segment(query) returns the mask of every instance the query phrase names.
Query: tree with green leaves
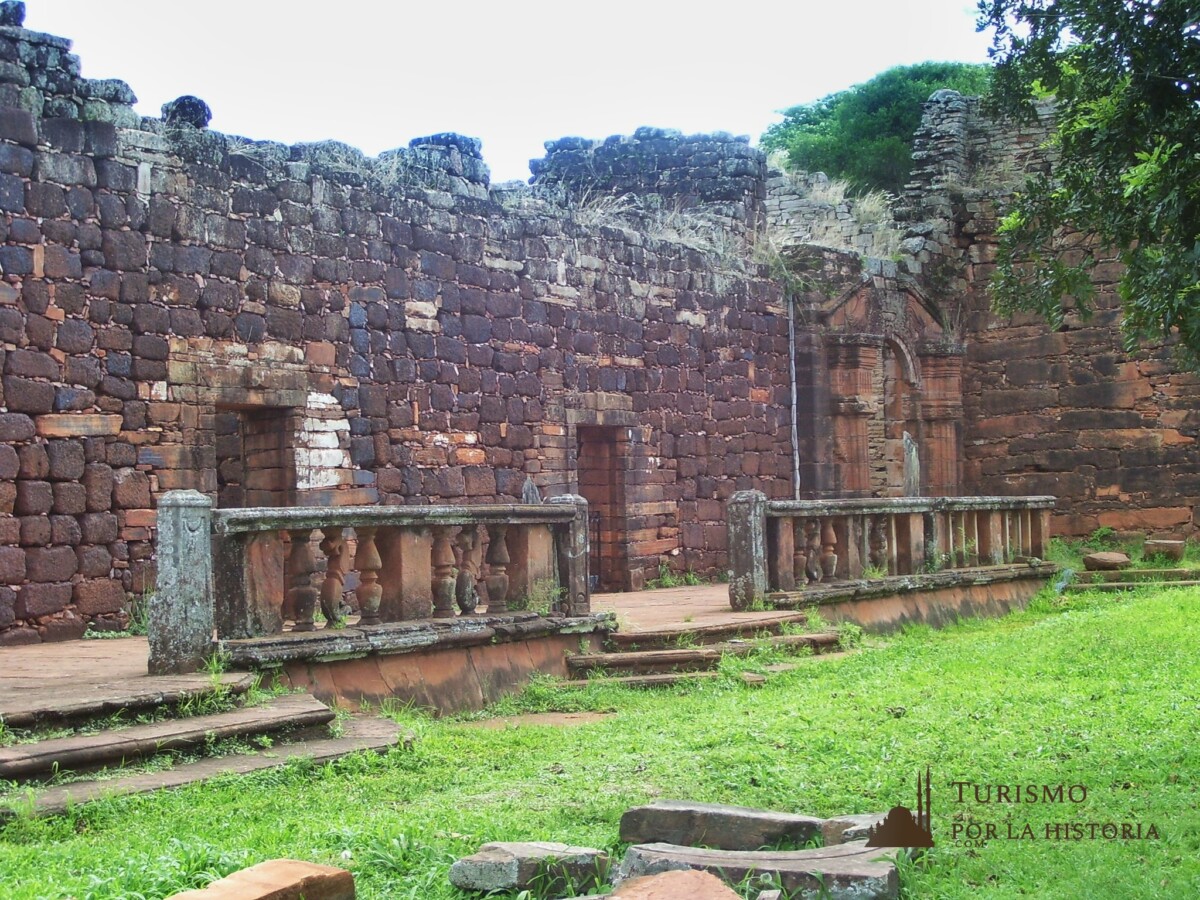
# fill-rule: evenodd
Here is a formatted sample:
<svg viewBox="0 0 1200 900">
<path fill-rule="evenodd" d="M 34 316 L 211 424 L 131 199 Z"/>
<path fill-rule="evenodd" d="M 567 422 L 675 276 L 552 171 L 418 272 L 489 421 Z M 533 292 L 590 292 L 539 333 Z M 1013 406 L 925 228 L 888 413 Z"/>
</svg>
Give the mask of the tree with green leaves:
<svg viewBox="0 0 1200 900">
<path fill-rule="evenodd" d="M 971 95 L 980 95 L 988 89 L 990 67 L 976 64 L 930 62 L 892 68 L 861 84 L 807 104 L 798 105 L 783 112 L 784 120 L 771 126 L 762 136 L 761 145 L 768 150 L 785 150 L 792 165 L 805 171 L 823 171 L 832 178 L 846 179 L 857 190 L 877 189 L 900 193 L 910 173 L 913 135 L 920 123 L 923 105 L 935 90 L 950 88 Z"/>
<path fill-rule="evenodd" d="M 1091 270 L 1102 254 L 1115 255 L 1124 266 L 1117 286 L 1129 350 L 1143 340 L 1176 336 L 1186 362 L 1200 367 L 1200 74 L 1200 5 L 1194 0 L 980 0 L 979 27 L 994 29 L 994 99 L 1009 113 L 1029 112 L 1034 99 L 1053 96 L 1056 114 L 1054 141 L 1057 159 L 1050 173 L 1030 180 L 1001 221 L 997 274 L 992 285 L 998 311 L 1036 310 L 1058 328 L 1071 305 L 1087 313 L 1096 296 Z"/>
</svg>

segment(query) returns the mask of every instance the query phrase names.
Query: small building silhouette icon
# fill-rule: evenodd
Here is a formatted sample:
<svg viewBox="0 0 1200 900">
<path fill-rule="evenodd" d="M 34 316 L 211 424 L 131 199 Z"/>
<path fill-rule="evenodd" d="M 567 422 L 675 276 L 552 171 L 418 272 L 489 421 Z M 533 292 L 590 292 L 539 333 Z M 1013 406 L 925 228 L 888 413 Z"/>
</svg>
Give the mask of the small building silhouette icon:
<svg viewBox="0 0 1200 900">
<path fill-rule="evenodd" d="M 931 794 L 930 786 L 931 771 L 928 766 L 924 777 L 918 775 L 917 786 L 917 813 L 904 806 L 895 806 L 887 814 L 884 819 L 870 830 L 866 847 L 894 847 L 927 848 L 933 847 L 930 816 Z"/>
</svg>

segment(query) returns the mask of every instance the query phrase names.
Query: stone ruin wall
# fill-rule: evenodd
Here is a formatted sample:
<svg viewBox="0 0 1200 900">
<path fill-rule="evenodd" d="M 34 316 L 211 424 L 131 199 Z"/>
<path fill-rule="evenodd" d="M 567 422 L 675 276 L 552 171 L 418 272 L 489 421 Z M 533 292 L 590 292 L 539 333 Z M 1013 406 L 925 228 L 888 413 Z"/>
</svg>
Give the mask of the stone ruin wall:
<svg viewBox="0 0 1200 900">
<path fill-rule="evenodd" d="M 1102 260 L 1092 273 L 1097 289 L 1097 313 L 1089 320 L 1070 314 L 1062 330 L 1052 333 L 1042 319 L 1026 314 L 1003 320 L 991 312 L 987 284 L 995 268 L 997 214 L 1007 193 L 1021 185 L 1026 174 L 1047 171 L 1050 107 L 1041 107 L 1038 122 L 1000 122 L 983 113 L 978 100 L 945 92 L 930 103 L 919 140 L 914 180 L 901 204 L 907 208 L 905 249 L 916 250 L 913 268 L 942 297 L 961 299 L 949 309 L 968 338 L 964 386 L 964 480 L 977 494 L 1051 494 L 1060 498 L 1052 525 L 1059 534 L 1084 535 L 1102 526 L 1148 534 L 1191 535 L 1200 521 L 1200 382 L 1196 376 L 1179 371 L 1168 347 L 1147 347 L 1131 355 L 1123 352 L 1119 302 L 1114 287 L 1121 268 L 1112 258 Z"/>
<path fill-rule="evenodd" d="M 951 332 L 963 338 L 966 348 L 962 395 L 963 483 L 967 492 L 979 494 L 1050 494 L 1060 498 L 1053 524 L 1058 533 L 1083 536 L 1101 526 L 1153 534 L 1191 534 L 1200 522 L 1200 379 L 1179 371 L 1168 347 L 1147 347 L 1130 356 L 1123 351 L 1119 304 L 1114 288 L 1121 269 L 1110 257 L 1096 266 L 1097 310 L 1091 320 L 1069 315 L 1064 330 L 1054 333 L 1036 316 L 1020 315 L 1004 320 L 992 313 L 986 285 L 994 270 L 997 220 L 1006 198 L 1029 175 L 1048 171 L 1054 155 L 1046 143 L 1053 109 L 1043 104 L 1032 122 L 999 121 L 983 111 L 979 100 L 945 90 L 932 96 L 916 136 L 912 179 L 894 205 L 898 242 L 893 257 L 868 262 L 872 267 L 921 286 L 942 311 Z M 823 175 L 772 173 L 767 202 L 768 225 L 782 244 L 808 243 L 869 256 L 885 228 L 864 226 L 851 198 L 833 204 L 820 201 Z M 870 423 L 874 437 L 880 426 L 877 415 Z M 877 457 L 877 436 L 870 450 Z"/>
<path fill-rule="evenodd" d="M 790 497 L 788 325 L 782 287 L 746 258 L 757 229 L 799 214 L 808 240 L 862 253 L 866 232 L 846 222 L 851 207 L 809 217 L 767 188 L 766 160 L 742 139 L 644 130 L 600 143 L 569 139 L 551 143 L 532 190 L 490 185 L 477 141 L 437 135 L 374 160 L 332 142 L 287 148 L 138 117 L 127 84 L 81 78 L 68 41 L 0 25 L 0 645 L 78 636 L 86 623 L 117 628 L 129 598 L 152 585 L 155 504 L 162 491 L 194 487 L 231 504 L 267 501 L 321 504 L 467 502 L 519 498 L 528 478 L 546 495 L 578 490 L 580 436 L 605 430 L 617 458 L 627 507 L 621 510 L 622 563 L 638 588 L 662 564 L 714 575 L 724 566 L 724 500 L 737 488 Z M 821 303 L 859 282 L 883 302 L 866 319 L 854 319 L 853 289 L 840 326 L 911 310 L 912 288 L 938 306 L 938 341 L 967 344 L 962 389 L 952 368 L 932 396 L 944 448 L 937 485 L 962 484 L 964 493 L 1051 493 L 1061 497 L 1056 527 L 1075 534 L 1103 525 L 1156 531 L 1191 531 L 1198 497 L 1196 378 L 1176 372 L 1163 349 L 1123 355 L 1111 285 L 1115 267 L 1097 269 L 1103 309 L 1091 321 L 1052 334 L 1033 319 L 1000 322 L 986 310 L 997 200 L 1022 172 L 1044 165 L 1041 129 L 988 123 L 975 102 L 948 93 L 931 101 L 919 139 L 913 183 L 897 204 L 900 249 L 892 260 L 826 251 L 799 325 L 802 489 L 823 496 L 847 484 L 837 436 L 853 432 L 865 447 L 879 428 L 877 416 L 863 405 L 864 376 L 879 370 L 846 334 L 823 344 Z M 646 226 L 660 213 L 687 213 L 733 238 L 722 247 L 665 239 Z M 633 194 L 636 209 L 590 210 L 588 196 Z M 876 416 L 858 432 L 830 420 L 838 405 Z"/>
<path fill-rule="evenodd" d="M 871 209 L 855 198 L 830 189 L 835 184 L 823 173 L 792 173 L 772 167 L 767 175 L 766 225 L 769 237 L 783 248 L 805 245 L 814 245 L 881 259 L 891 259 L 898 253 L 901 229 L 880 206 L 895 199 L 876 191 Z"/>
<path fill-rule="evenodd" d="M 78 637 L 87 622 L 105 629 L 123 624 L 129 598 L 152 587 L 156 498 L 169 489 L 195 488 L 231 503 L 270 499 L 311 504 L 469 502 L 519 499 L 528 477 L 547 495 L 573 491 L 578 429 L 606 429 L 615 436 L 625 490 L 620 551 L 633 588 L 666 564 L 711 575 L 724 566 L 724 500 L 736 489 L 757 488 L 775 497 L 790 495 L 786 316 L 780 288 L 744 259 L 719 258 L 618 225 L 592 225 L 570 207 L 493 192 L 475 140 L 443 134 L 374 161 L 338 144 L 282 147 L 137 117 L 128 85 L 84 80 L 67 41 L 9 25 L 0 29 L 0 504 L 0 645 Z M 720 137 L 675 144 L 753 169 L 763 160 L 745 144 Z M 670 174 L 681 194 L 714 200 L 707 167 L 690 193 L 686 165 Z M 724 210 L 753 219 L 753 190 L 744 208 L 718 197 Z M 239 474 L 231 461 L 240 450 L 255 461 Z M 553 151 L 543 172 L 562 169 Z"/>
</svg>

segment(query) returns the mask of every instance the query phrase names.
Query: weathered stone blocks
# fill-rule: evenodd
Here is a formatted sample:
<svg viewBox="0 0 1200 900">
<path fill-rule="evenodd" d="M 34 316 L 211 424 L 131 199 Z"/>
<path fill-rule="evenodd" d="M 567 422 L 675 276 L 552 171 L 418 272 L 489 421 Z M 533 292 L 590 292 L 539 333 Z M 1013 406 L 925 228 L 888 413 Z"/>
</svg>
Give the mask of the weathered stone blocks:
<svg viewBox="0 0 1200 900">
<path fill-rule="evenodd" d="M 584 892 L 606 880 L 609 857 L 602 851 L 552 842 L 494 842 L 483 845 L 477 853 L 459 860 L 450 867 L 450 882 L 460 889 L 483 892 L 524 890 L 536 885 L 548 893 L 560 892 L 569 885 L 574 893 Z"/>
<path fill-rule="evenodd" d="M 683 801 L 656 801 L 650 805 L 632 808 L 623 814 L 620 825 L 620 841 L 637 844 L 658 842 L 733 850 L 754 850 L 784 842 L 797 846 L 808 843 L 821 834 L 823 820 L 811 817 L 722 804 L 708 804 Z"/>
<path fill-rule="evenodd" d="M 171 895 L 171 900 L 354 900 L 356 894 L 353 876 L 348 871 L 328 866 L 288 859 L 275 859 L 241 870 L 209 884 L 206 888 L 187 891 Z"/>
</svg>

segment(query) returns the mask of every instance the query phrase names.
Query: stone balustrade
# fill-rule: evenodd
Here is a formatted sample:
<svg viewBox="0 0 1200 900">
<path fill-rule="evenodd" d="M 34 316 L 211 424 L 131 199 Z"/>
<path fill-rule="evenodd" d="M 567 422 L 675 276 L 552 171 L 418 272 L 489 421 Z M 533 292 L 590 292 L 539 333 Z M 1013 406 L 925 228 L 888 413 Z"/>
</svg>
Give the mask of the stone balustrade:
<svg viewBox="0 0 1200 900">
<path fill-rule="evenodd" d="M 770 501 L 758 490 L 734 493 L 727 506 L 730 565 L 730 602 L 733 609 L 744 609 L 774 592 L 794 592 L 814 584 L 923 574 L 943 570 L 997 565 L 1044 557 L 1055 498 L 1048 496 L 1014 497 L 867 498 L 834 500 Z"/>
<path fill-rule="evenodd" d="M 360 628 L 387 623 L 474 615 L 482 605 L 489 615 L 509 612 L 509 602 L 539 594 L 553 599 L 553 610 L 572 616 L 589 615 L 587 504 L 582 497 L 566 494 L 543 503 L 458 506 L 384 506 L 212 509 L 211 499 L 195 491 L 171 491 L 159 501 L 159 562 L 156 589 L 149 616 L 151 673 L 192 671 L 211 653 L 213 641 L 277 636 L 290 621 L 292 633 L 317 630 L 319 610 L 326 625 L 343 618 L 342 600 L 348 584 L 353 582 Z"/>
</svg>

